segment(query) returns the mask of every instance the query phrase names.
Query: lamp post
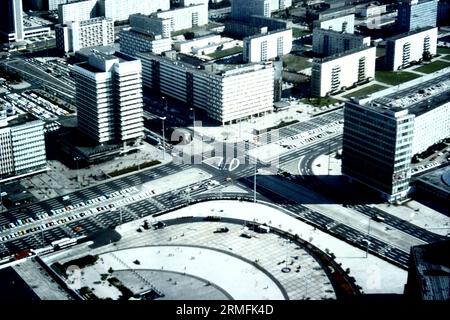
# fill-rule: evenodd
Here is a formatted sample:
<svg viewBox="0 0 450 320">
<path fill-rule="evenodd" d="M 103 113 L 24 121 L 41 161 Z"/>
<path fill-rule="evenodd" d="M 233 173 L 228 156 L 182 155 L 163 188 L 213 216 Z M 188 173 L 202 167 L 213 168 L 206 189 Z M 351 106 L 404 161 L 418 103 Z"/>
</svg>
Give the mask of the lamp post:
<svg viewBox="0 0 450 320">
<path fill-rule="evenodd" d="M 193 130 L 195 133 L 195 109 L 194 108 L 190 108 L 191 111 L 193 111 Z"/>
</svg>

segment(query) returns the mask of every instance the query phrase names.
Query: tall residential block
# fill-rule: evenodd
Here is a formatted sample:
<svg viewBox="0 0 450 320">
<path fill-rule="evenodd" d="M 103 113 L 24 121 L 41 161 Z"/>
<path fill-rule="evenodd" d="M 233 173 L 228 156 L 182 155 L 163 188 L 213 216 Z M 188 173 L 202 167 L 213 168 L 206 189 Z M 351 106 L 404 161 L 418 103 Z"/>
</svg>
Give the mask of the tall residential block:
<svg viewBox="0 0 450 320">
<path fill-rule="evenodd" d="M 187 29 L 189 29 L 193 27 L 207 25 L 208 23 L 208 8 L 207 4 L 199 4 L 185 7 L 181 7 L 166 11 L 161 11 L 156 13 L 156 17 L 163 19 L 169 19 L 170 23 L 171 31 L 177 31 Z"/>
<path fill-rule="evenodd" d="M 97 46 L 106 46 L 114 43 L 114 24 L 111 18 L 94 18 L 89 20 L 69 22 L 65 24 L 55 26 L 56 44 L 57 48 L 63 52 L 67 53 L 70 52 L 75 52 L 83 48 Z"/>
<path fill-rule="evenodd" d="M 87 62 L 76 64 L 74 68 L 76 87 L 76 100 L 78 124 L 78 129 L 99 144 L 110 143 L 122 143 L 126 146 L 138 143 L 143 136 L 144 129 L 143 124 L 143 109 L 141 63 L 139 59 L 135 59 L 127 55 L 117 52 L 112 55 L 107 55 L 94 51 Z"/>
<path fill-rule="evenodd" d="M 285 30 L 278 30 L 270 32 L 266 34 L 251 36 L 243 39 L 243 58 L 245 62 L 261 62 L 288 54 L 292 49 L 292 29 Z"/>
<path fill-rule="evenodd" d="M 395 71 L 409 66 L 414 61 L 422 61 L 425 55 L 433 56 L 436 55 L 437 49 L 437 42 L 438 28 L 426 27 L 425 28 L 419 29 L 392 37 L 386 39 L 385 65 L 388 70 Z"/>
<path fill-rule="evenodd" d="M 317 58 L 313 60 L 311 80 L 311 92 L 313 96 L 322 97 L 339 92 L 374 79 L 375 73 L 376 47 L 361 47 L 321 59 Z"/>
</svg>

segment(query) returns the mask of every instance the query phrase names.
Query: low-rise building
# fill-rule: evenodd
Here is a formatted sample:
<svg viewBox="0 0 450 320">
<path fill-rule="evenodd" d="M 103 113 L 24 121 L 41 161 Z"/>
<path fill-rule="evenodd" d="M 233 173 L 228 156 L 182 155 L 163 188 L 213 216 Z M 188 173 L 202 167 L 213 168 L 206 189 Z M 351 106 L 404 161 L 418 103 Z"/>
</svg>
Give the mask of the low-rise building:
<svg viewBox="0 0 450 320">
<path fill-rule="evenodd" d="M 266 34 L 247 37 L 243 39 L 243 58 L 245 62 L 260 62 L 265 61 L 288 54 L 292 49 L 292 29 L 288 29 L 286 30 L 278 30 L 270 32 Z"/>
<path fill-rule="evenodd" d="M 75 52 L 83 48 L 97 46 L 106 46 L 114 43 L 114 24 L 111 18 L 94 18 L 89 20 L 69 22 L 65 24 L 55 26 L 56 45 L 58 49 L 66 53 L 71 52 Z"/>
<path fill-rule="evenodd" d="M 184 60 L 182 55 L 178 55 L 173 52 L 166 52 L 164 57 L 148 53 L 138 53 L 137 57 L 141 59 L 143 66 L 143 84 L 152 89 L 186 103 L 187 106 L 205 110 L 209 117 L 223 123 L 227 123 L 272 111 L 273 107 L 274 87 L 274 71 L 271 63 L 261 64 L 248 64 L 240 67 L 211 64 L 200 64 L 195 65 Z"/>
<path fill-rule="evenodd" d="M 330 56 L 322 59 L 316 58 L 313 61 L 311 79 L 311 92 L 313 96 L 322 97 L 348 89 L 362 83 L 369 81 L 374 78 L 375 74 L 376 47 L 361 47 L 341 53 Z"/>
<path fill-rule="evenodd" d="M 365 37 L 361 35 L 340 32 L 332 30 L 322 29 L 317 28 L 313 30 L 313 52 L 326 56 L 344 52 L 345 51 L 366 46 L 370 46 L 370 37 Z"/>
<path fill-rule="evenodd" d="M 425 55 L 433 56 L 436 55 L 437 49 L 437 39 L 438 29 L 434 27 L 427 27 L 425 28 L 416 30 L 403 34 L 392 37 L 386 39 L 385 65 L 388 70 L 395 71 L 409 66 L 413 62 L 421 62 Z"/>
</svg>

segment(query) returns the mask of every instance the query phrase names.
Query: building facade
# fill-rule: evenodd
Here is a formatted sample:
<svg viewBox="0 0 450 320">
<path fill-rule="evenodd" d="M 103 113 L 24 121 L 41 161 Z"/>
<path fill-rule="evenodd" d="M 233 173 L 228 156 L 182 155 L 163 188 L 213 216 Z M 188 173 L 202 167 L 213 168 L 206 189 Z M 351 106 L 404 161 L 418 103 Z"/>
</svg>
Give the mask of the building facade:
<svg viewBox="0 0 450 320">
<path fill-rule="evenodd" d="M 66 53 L 71 52 L 75 52 L 83 48 L 97 46 L 106 46 L 114 43 L 114 24 L 111 18 L 94 18 L 88 20 L 71 22 L 61 25 L 56 25 L 55 27 L 56 45 L 59 50 Z"/>
<path fill-rule="evenodd" d="M 231 18 L 235 20 L 248 21 L 252 15 L 270 17 L 271 13 L 270 5 L 272 0 L 233 0 L 231 8 Z"/>
<path fill-rule="evenodd" d="M 288 9 L 289 8 L 292 6 L 292 0 L 271 0 L 270 4 L 270 8 L 271 12 Z"/>
<path fill-rule="evenodd" d="M 148 16 L 141 14 L 134 14 L 129 17 L 130 26 L 135 31 L 148 34 L 161 35 L 162 38 L 171 38 L 171 19 L 167 18 L 161 18 L 153 16 Z"/>
<path fill-rule="evenodd" d="M 320 29 L 317 28 L 313 30 L 313 52 L 324 55 L 325 56 L 332 55 L 365 46 L 370 46 L 370 37 L 365 37 L 360 35 L 338 32 L 339 31 Z"/>
<path fill-rule="evenodd" d="M 397 27 L 399 31 L 404 32 L 408 32 L 412 31 L 426 27 L 436 27 L 437 16 L 438 12 L 438 0 L 401 0 L 398 4 Z"/>
<path fill-rule="evenodd" d="M 322 97 L 342 91 L 373 79 L 375 75 L 375 71 L 376 47 L 363 47 L 333 55 L 322 59 L 313 59 L 311 81 L 311 94 L 318 97 Z"/>
<path fill-rule="evenodd" d="M 450 92 L 449 87 L 450 81 L 447 73 L 437 78 L 421 83 L 416 93 L 411 95 L 411 87 L 384 97 L 373 100 L 368 100 L 361 104 L 355 101 L 347 101 L 344 112 L 344 125 L 342 170 L 343 174 L 378 191 L 383 198 L 392 201 L 405 198 L 410 191 L 411 159 L 414 153 L 422 151 L 450 135 L 449 118 Z"/>
<path fill-rule="evenodd" d="M 432 56 L 436 55 L 437 49 L 437 40 L 438 28 L 427 27 L 426 28 L 420 29 L 393 37 L 386 39 L 385 67 L 389 70 L 395 71 L 409 66 L 414 61 L 421 61 L 426 53 Z"/>
<path fill-rule="evenodd" d="M 204 4 L 200 4 L 198 5 L 193 5 L 185 7 L 178 8 L 171 10 L 159 12 L 156 14 L 158 18 L 165 19 L 169 19 L 170 23 L 171 31 L 177 31 L 187 29 L 198 26 L 202 26 L 208 24 L 208 6 Z"/>
<path fill-rule="evenodd" d="M 85 0 L 76 2 L 61 4 L 58 6 L 59 20 L 60 25 L 71 21 L 79 21 L 97 17 L 102 17 L 110 18 L 114 21 L 123 21 L 128 20 L 130 15 L 140 13 L 145 15 L 149 15 L 158 11 L 159 10 L 170 10 L 170 0 L 153 0 L 149 1 L 135 0 Z"/>
<path fill-rule="evenodd" d="M 209 117 L 223 123 L 227 123 L 271 111 L 273 107 L 274 70 L 271 64 L 250 64 L 238 68 L 222 69 L 226 66 L 210 65 L 196 66 L 179 60 L 176 55 L 169 57 L 163 57 L 147 53 L 140 53 L 136 55 L 141 59 L 143 66 L 143 81 L 144 85 L 154 90 L 184 102 L 189 106 L 205 110 Z"/>
<path fill-rule="evenodd" d="M 24 36 L 23 15 L 22 0 L 4 0 L 0 2 L 0 10 L 3 14 L 0 20 L 0 34 L 6 42 L 20 41 L 24 40 L 25 34 Z"/>
<path fill-rule="evenodd" d="M 2 111 L 0 105 L 0 181 L 6 178 L 17 176 L 43 170 L 46 168 L 46 154 L 44 132 L 44 122 L 35 118 L 28 114 L 7 117 Z"/>
<path fill-rule="evenodd" d="M 168 51 L 172 49 L 172 38 L 163 38 L 159 35 L 156 36 L 152 34 L 138 32 L 132 29 L 128 31 L 122 31 L 120 34 L 120 48 L 121 52 L 129 55 L 134 56 L 139 52 L 151 52 L 156 54 L 160 54 L 163 52 Z"/>
<path fill-rule="evenodd" d="M 110 143 L 123 143 L 124 146 L 139 143 L 144 134 L 143 119 L 143 112 L 141 62 L 124 54 L 117 52 L 113 55 L 107 55 L 97 52 L 89 56 L 88 62 L 76 64 L 74 68 L 76 87 L 76 100 L 78 124 L 78 129 L 99 144 Z"/>
<path fill-rule="evenodd" d="M 270 32 L 266 34 L 243 38 L 243 58 L 245 62 L 261 62 L 288 54 L 292 49 L 292 29 L 285 30 L 279 30 Z"/>
</svg>

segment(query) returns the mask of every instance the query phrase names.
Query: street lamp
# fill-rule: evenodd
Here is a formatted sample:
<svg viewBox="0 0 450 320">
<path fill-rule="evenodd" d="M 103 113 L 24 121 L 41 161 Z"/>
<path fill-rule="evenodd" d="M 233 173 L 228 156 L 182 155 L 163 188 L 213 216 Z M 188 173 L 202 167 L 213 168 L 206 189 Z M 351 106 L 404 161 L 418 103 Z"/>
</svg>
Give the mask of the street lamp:
<svg viewBox="0 0 450 320">
<path fill-rule="evenodd" d="M 162 98 L 165 102 L 165 110 L 167 113 L 168 109 L 167 98 L 163 96 Z"/>
<path fill-rule="evenodd" d="M 162 135 L 163 139 L 162 143 L 163 149 L 163 159 L 165 159 L 165 131 L 164 120 L 166 120 L 166 117 L 164 116 L 158 118 L 162 120 Z"/>
</svg>

